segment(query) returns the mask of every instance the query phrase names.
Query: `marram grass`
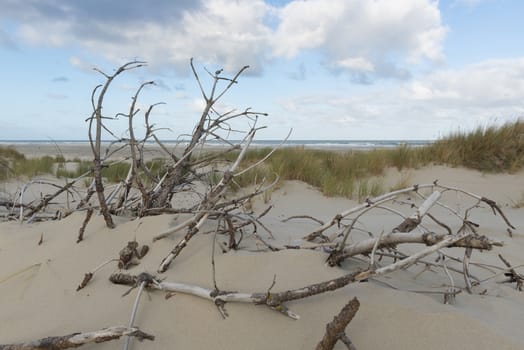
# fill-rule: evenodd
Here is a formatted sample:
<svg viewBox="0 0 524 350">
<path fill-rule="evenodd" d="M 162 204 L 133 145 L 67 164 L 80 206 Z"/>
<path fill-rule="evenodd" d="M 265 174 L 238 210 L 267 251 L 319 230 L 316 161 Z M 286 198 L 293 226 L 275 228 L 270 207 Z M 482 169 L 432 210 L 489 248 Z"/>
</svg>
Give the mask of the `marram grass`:
<svg viewBox="0 0 524 350">
<path fill-rule="evenodd" d="M 468 133 L 457 132 L 422 148 L 403 145 L 393 149 L 378 149 L 366 151 L 350 151 L 344 152 L 308 149 L 301 147 L 279 149 L 264 163 L 235 179 L 236 183 L 242 187 L 260 183 L 265 179 L 269 184 L 278 174 L 281 180 L 300 180 L 318 188 L 327 196 L 341 196 L 362 200 L 369 196 L 375 196 L 388 189 L 384 188 L 380 178 L 388 167 L 394 167 L 401 170 L 421 167 L 430 164 L 444 164 L 455 167 L 460 166 L 486 172 L 516 172 L 524 168 L 524 121 L 518 121 L 497 127 L 480 128 Z M 66 171 L 63 165 L 65 161 L 61 156 L 29 159 L 12 148 L 0 146 L 0 179 L 22 176 L 32 177 L 40 174 L 53 173 L 57 176 L 75 178 L 92 168 L 92 162 L 75 159 L 78 164 L 76 171 Z M 121 162 L 103 169 L 103 175 L 110 183 L 124 180 L 129 169 L 129 163 Z M 270 149 L 253 149 L 248 152 L 243 162 L 244 168 L 266 156 Z M 147 163 L 153 176 L 161 177 L 166 165 L 165 160 L 156 159 Z M 229 154 L 229 161 L 234 160 L 238 154 Z M 218 177 L 218 173 L 211 176 Z"/>
<path fill-rule="evenodd" d="M 367 151 L 351 151 L 345 152 L 310 150 L 302 147 L 279 149 L 265 162 L 264 166 L 254 169 L 237 180 L 243 186 L 253 184 L 255 179 L 267 178 L 273 173 L 279 174 L 282 180 L 302 180 L 320 189 L 325 196 L 342 196 L 360 200 L 379 194 L 385 190 L 377 177 L 381 176 L 388 167 L 395 167 L 399 170 L 417 168 L 430 164 L 443 164 L 455 167 L 460 166 L 485 172 L 516 172 L 524 168 L 524 121 L 518 121 L 498 127 L 479 128 L 471 133 L 455 133 L 424 147 L 412 147 L 402 145 L 394 149 L 378 149 Z M 255 162 L 265 156 L 271 150 L 267 149 L 251 150 L 244 161 L 246 166 Z M 397 186 L 404 186 L 409 179 L 405 178 Z"/>
</svg>

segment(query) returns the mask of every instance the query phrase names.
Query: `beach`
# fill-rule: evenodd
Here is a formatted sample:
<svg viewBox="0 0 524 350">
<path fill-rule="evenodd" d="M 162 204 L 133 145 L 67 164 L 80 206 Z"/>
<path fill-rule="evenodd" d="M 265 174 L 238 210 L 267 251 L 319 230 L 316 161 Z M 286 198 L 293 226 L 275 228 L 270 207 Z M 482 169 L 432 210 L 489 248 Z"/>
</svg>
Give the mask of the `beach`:
<svg viewBox="0 0 524 350">
<path fill-rule="evenodd" d="M 524 293 L 516 290 L 515 283 L 498 283 L 506 278 L 502 275 L 482 282 L 469 294 L 462 274 L 451 271 L 453 282 L 462 291 L 451 304 L 444 304 L 442 291 L 450 285 L 449 277 L 439 269 L 417 264 L 383 276 L 352 284 L 337 290 L 286 303 L 287 307 L 301 317 L 296 321 L 265 306 L 230 302 L 225 305 L 228 317 L 224 319 L 214 302 L 179 292 L 169 296 L 159 291 L 148 291 L 142 295 L 134 325 L 156 337 L 154 341 L 132 341 L 131 349 L 310 349 L 315 347 L 325 333 L 325 327 L 348 301 L 356 296 L 362 305 L 345 331 L 358 350 L 392 349 L 523 349 Z M 129 240 L 150 246 L 149 253 L 126 273 L 156 272 L 161 261 L 186 232 L 180 231 L 153 243 L 153 236 L 187 219 L 184 215 L 164 215 L 136 218 L 114 217 L 117 228 L 108 230 L 101 215 L 95 215 L 86 228 L 84 240 L 76 244 L 77 235 L 85 216 L 83 212 L 76 212 L 61 220 L 36 223 L 0 222 L 0 344 L 14 343 L 119 325 L 128 325 L 138 288 L 123 296 L 130 287 L 112 284 L 108 279 L 111 274 L 119 271 L 116 262 L 98 271 L 86 287 L 76 291 L 85 274 L 110 258 L 115 258 Z M 220 290 L 253 293 L 279 292 L 337 278 L 357 269 L 367 269 L 366 259 L 358 257 L 347 259 L 340 266 L 332 267 L 326 264 L 327 252 L 323 249 L 291 249 L 271 251 L 247 233 L 237 251 L 213 250 L 215 223 L 210 219 L 161 277 L 167 281 L 184 283 L 212 289 L 214 285 L 211 260 L 214 253 L 216 282 Z M 524 208 L 515 208 L 524 190 L 524 171 L 511 174 L 486 174 L 473 170 L 432 165 L 418 169 L 387 169 L 383 180 L 386 187 L 394 186 L 402 177 L 408 178 L 411 185 L 439 183 L 469 191 L 497 202 L 515 228 L 509 235 L 502 218 L 482 203 L 469 214 L 468 219 L 479 225 L 478 232 L 505 244 L 490 251 L 473 250 L 470 272 L 482 281 L 498 271 L 485 265 L 504 266 L 496 254 L 501 254 L 514 265 L 524 264 Z M 336 197 L 326 198 L 317 189 L 298 181 L 287 181 L 265 198 L 258 196 L 253 203 L 253 211 L 261 212 L 273 206 L 261 220 L 270 232 L 261 230 L 260 237 L 276 246 L 303 244 L 302 237 L 318 228 L 319 224 L 309 219 L 284 220 L 295 215 L 309 215 L 328 223 L 336 214 L 358 205 L 357 201 Z M 387 210 L 377 210 L 357 220 L 360 229 L 349 238 L 356 241 L 368 238 L 368 232 L 379 234 L 401 222 L 397 214 Z M 441 199 L 461 214 L 471 202 L 465 193 L 447 191 Z M 89 159 L 89 145 L 60 146 L 63 157 Z M 53 145 L 27 145 L 18 149 L 29 156 L 56 155 Z M 84 349 L 111 349 L 123 347 L 124 339 L 110 342 L 88 345 Z M 403 196 L 399 201 L 390 204 L 391 208 L 409 214 L 413 210 L 404 203 L 411 199 Z M 447 222 L 457 225 L 457 218 L 440 207 L 435 212 Z M 451 256 L 461 259 L 465 253 L 463 247 L 445 250 Z M 424 245 L 414 244 L 401 249 L 408 253 L 423 249 Z M 462 268 L 462 263 L 447 258 L 448 267 Z M 393 262 L 393 258 L 385 257 L 377 262 L 379 267 Z M 151 151 L 151 158 L 162 154 L 157 148 Z M 227 242 L 227 238 L 218 235 L 216 241 Z M 339 341 L 334 349 L 345 349 Z M 436 261 L 435 253 L 426 260 Z M 11 184 L 5 191 L 14 191 Z M 429 228 L 436 225 L 428 221 Z"/>
</svg>

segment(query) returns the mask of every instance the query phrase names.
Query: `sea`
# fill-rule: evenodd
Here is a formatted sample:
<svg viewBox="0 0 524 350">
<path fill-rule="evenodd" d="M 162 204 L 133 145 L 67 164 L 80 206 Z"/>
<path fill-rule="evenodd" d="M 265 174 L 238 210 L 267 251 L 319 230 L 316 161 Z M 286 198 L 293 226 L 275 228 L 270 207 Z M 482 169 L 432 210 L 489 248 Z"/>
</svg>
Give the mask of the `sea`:
<svg viewBox="0 0 524 350">
<path fill-rule="evenodd" d="M 316 149 L 359 149 L 394 148 L 405 145 L 413 147 L 418 147 L 430 144 L 435 141 L 429 140 L 288 140 L 280 147 L 300 147 Z M 0 145 L 59 145 L 87 145 L 90 143 L 86 140 L 0 140 Z M 251 146 L 260 148 L 267 147 L 271 148 L 281 144 L 283 140 L 254 140 Z M 188 143 L 188 141 L 172 140 L 161 140 L 167 146 L 183 145 Z M 209 140 L 207 145 L 211 147 L 219 147 L 228 145 L 216 140 Z M 103 144 L 109 145 L 110 141 L 103 141 Z M 234 143 L 239 140 L 230 140 Z M 154 140 L 149 143 L 153 144 Z"/>
</svg>

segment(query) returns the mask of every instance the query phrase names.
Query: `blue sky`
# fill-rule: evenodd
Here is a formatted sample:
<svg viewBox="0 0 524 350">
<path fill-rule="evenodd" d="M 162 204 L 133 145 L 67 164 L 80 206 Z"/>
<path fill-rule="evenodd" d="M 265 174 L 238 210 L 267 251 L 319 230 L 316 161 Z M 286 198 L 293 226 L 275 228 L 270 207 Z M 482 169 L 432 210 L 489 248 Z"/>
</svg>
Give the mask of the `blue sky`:
<svg viewBox="0 0 524 350">
<path fill-rule="evenodd" d="M 281 139 L 293 128 L 292 139 L 434 139 L 451 132 L 511 121 L 524 116 L 524 2 L 516 0 L 374 0 L 240 0 L 162 1 L 0 0 L 0 75 L 2 79 L 0 140 L 43 139 L 87 139 L 86 119 L 91 113 L 90 97 L 92 89 L 104 79 L 91 68 L 96 67 L 108 73 L 131 59 L 147 60 L 148 66 L 119 77 L 108 95 L 104 111 L 109 116 L 128 110 L 130 99 L 141 82 L 152 79 L 158 84 L 145 90 L 139 101 L 142 110 L 157 102 L 165 102 L 152 115 L 153 123 L 167 130 L 159 131 L 161 137 L 174 140 L 181 134 L 191 132 L 203 103 L 197 86 L 190 73 L 189 58 L 194 57 L 196 66 L 205 81 L 204 67 L 212 71 L 222 66 L 229 75 L 247 64 L 251 67 L 219 104 L 219 110 L 252 108 L 270 114 L 258 123 L 268 127 L 259 133 L 259 139 Z M 121 118 L 106 123 L 119 136 L 126 137 L 126 120 Z M 234 127 L 245 128 L 248 122 L 240 121 Z M 142 125 L 138 117 L 137 130 Z"/>
</svg>

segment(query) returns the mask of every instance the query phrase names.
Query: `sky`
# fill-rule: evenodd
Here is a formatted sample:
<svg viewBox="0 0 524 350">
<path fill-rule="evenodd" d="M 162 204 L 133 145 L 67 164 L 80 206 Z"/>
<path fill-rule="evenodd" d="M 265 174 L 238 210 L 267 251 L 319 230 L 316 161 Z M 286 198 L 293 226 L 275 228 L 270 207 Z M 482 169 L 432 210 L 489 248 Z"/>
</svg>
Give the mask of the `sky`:
<svg viewBox="0 0 524 350">
<path fill-rule="evenodd" d="M 131 99 L 142 82 L 153 80 L 156 84 L 143 90 L 136 104 L 144 111 L 152 104 L 158 103 L 150 117 L 161 139 L 175 139 L 191 132 L 202 111 L 204 101 L 190 68 L 191 57 L 206 89 L 210 87 L 210 73 L 223 68 L 223 77 L 232 76 L 245 65 L 250 66 L 216 106 L 219 113 L 247 108 L 270 115 L 260 118 L 257 125 L 267 127 L 258 133 L 257 139 L 282 139 L 292 130 L 291 139 L 340 140 L 431 140 L 456 132 L 505 123 L 524 117 L 524 2 L 520 0 L 209 0 L 110 0 L 0 0 L 0 74 L 2 85 L 0 96 L 0 140 L 86 140 L 88 130 L 86 120 L 92 113 L 91 96 L 93 89 L 105 79 L 94 67 L 110 75 L 120 66 L 132 60 L 147 61 L 147 66 L 124 73 L 116 78 L 106 96 L 104 107 L 105 124 L 119 137 L 127 137 L 127 118 L 108 119 L 128 111 Z M 251 120 L 239 120 L 230 126 L 236 130 L 249 128 Z M 135 118 L 136 133 L 143 132 L 143 113 Z M 232 134 L 233 139 L 241 138 L 241 134 Z"/>
</svg>

